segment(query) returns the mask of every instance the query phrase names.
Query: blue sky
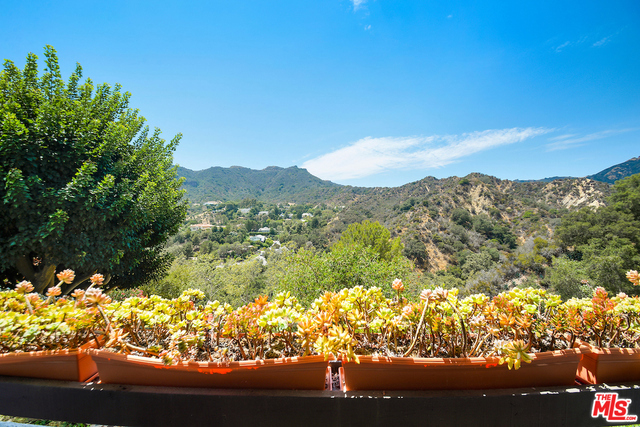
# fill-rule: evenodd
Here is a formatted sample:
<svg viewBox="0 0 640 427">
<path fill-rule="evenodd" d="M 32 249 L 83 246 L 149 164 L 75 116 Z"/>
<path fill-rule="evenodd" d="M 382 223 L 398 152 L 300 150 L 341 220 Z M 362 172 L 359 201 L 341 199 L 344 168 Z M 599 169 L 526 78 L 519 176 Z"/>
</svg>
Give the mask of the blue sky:
<svg viewBox="0 0 640 427">
<path fill-rule="evenodd" d="M 429 176 L 444 177 L 480 172 L 506 179 L 537 179 L 552 176 L 585 176 L 640 155 L 640 1 L 405 1 L 401 0 L 211 1 L 174 2 L 160 1 L 1 1 L 0 17 L 0 55 L 22 67 L 28 51 L 41 56 L 46 43 L 56 47 L 64 75 L 69 76 L 77 61 L 95 82 L 119 83 L 132 94 L 131 106 L 139 109 L 151 127 L 159 127 L 167 140 L 180 131 L 184 137 L 174 156 L 177 164 L 195 170 L 234 164 L 260 170 L 271 165 L 305 167 L 316 176 L 344 184 L 367 186 L 397 186 Z"/>
</svg>

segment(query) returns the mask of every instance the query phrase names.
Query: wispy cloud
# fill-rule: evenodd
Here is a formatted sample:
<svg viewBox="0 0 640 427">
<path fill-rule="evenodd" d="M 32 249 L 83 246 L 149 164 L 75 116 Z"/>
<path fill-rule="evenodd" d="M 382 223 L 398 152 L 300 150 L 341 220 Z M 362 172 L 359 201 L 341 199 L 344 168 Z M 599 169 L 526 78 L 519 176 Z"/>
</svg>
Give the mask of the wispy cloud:
<svg viewBox="0 0 640 427">
<path fill-rule="evenodd" d="M 610 36 L 605 37 L 595 42 L 592 46 L 595 47 L 599 47 L 603 46 L 609 42 L 613 36 L 614 35 L 610 35 Z"/>
<path fill-rule="evenodd" d="M 548 139 L 551 141 L 557 141 L 564 140 L 577 136 L 577 134 L 565 134 L 563 135 L 558 136 L 551 138 Z"/>
<path fill-rule="evenodd" d="M 600 39 L 594 42 L 592 41 L 598 36 L 590 35 L 585 35 L 577 39 L 571 39 L 559 44 L 553 48 L 556 53 L 559 53 L 569 48 L 577 48 L 582 45 L 585 45 L 591 47 L 601 47 L 607 44 L 619 33 L 615 33 Z M 559 42 L 557 39 L 553 40 L 552 38 L 551 42 L 555 44 Z"/>
<path fill-rule="evenodd" d="M 370 24 L 368 26 L 367 24 L 364 28 L 365 31 L 367 31 L 371 29 L 372 27 Z"/>
<path fill-rule="evenodd" d="M 570 41 L 569 41 L 567 41 L 563 43 L 555 48 L 556 53 L 557 52 L 561 52 L 562 50 L 572 44 L 571 43 Z"/>
<path fill-rule="evenodd" d="M 569 149 L 579 147 L 590 141 L 607 138 L 611 136 L 633 131 L 639 130 L 639 128 L 627 128 L 625 129 L 616 129 L 606 130 L 581 136 L 574 134 L 563 135 L 548 139 L 553 142 L 546 145 L 548 151 L 553 151 Z"/>
<path fill-rule="evenodd" d="M 351 0 L 353 4 L 353 8 L 355 12 L 356 11 L 362 7 L 366 2 L 368 0 Z"/>
<path fill-rule="evenodd" d="M 478 152 L 504 145 L 520 142 L 552 131 L 544 128 L 510 128 L 512 129 L 489 130 L 450 136 L 406 137 L 390 137 L 376 138 L 368 137 L 355 142 L 350 145 L 307 161 L 302 166 L 318 177 L 331 180 L 344 180 L 360 178 L 394 170 L 415 170 L 441 167 Z"/>
</svg>

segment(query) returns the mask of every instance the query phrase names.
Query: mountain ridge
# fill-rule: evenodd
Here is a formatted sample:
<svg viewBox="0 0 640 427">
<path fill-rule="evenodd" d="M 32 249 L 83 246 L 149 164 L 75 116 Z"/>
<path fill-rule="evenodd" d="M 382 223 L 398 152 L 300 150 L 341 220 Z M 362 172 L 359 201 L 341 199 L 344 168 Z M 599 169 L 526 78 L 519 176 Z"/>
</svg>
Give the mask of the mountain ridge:
<svg viewBox="0 0 640 427">
<path fill-rule="evenodd" d="M 256 170 L 236 165 L 227 168 L 216 166 L 196 172 L 183 167 L 178 167 L 177 172 L 178 176 L 185 178 L 183 187 L 187 192 L 187 197 L 193 202 L 204 202 L 210 200 L 221 200 L 226 201 L 239 200 L 247 198 L 297 202 L 303 200 L 319 200 L 324 197 L 330 196 L 339 188 L 343 186 L 315 177 L 305 169 L 294 166 L 286 168 L 275 166 L 269 166 L 261 170 Z"/>
<path fill-rule="evenodd" d="M 217 166 L 197 171 L 178 166 L 177 175 L 185 178 L 183 186 L 191 202 L 202 203 L 213 200 L 234 201 L 251 198 L 267 202 L 282 203 L 288 202 L 301 203 L 323 202 L 329 199 L 351 199 L 357 195 L 375 193 L 383 189 L 386 191 L 400 188 L 426 180 L 438 180 L 434 177 L 426 177 L 421 180 L 395 187 L 356 187 L 334 183 L 314 176 L 305 169 L 294 166 L 285 168 L 277 166 L 268 166 L 261 170 L 256 170 L 240 166 L 234 165 L 228 168 Z M 560 177 L 552 177 L 536 180 L 501 180 L 491 177 L 500 181 L 508 181 L 521 184 L 534 182 L 549 183 L 559 180 L 589 179 L 610 184 L 620 179 L 640 172 L 640 156 L 605 169 L 595 174 L 580 178 L 564 176 Z M 475 174 L 470 174 L 463 178 L 451 177 L 442 179 L 466 179 Z M 489 177 L 490 175 L 477 174 Z"/>
</svg>

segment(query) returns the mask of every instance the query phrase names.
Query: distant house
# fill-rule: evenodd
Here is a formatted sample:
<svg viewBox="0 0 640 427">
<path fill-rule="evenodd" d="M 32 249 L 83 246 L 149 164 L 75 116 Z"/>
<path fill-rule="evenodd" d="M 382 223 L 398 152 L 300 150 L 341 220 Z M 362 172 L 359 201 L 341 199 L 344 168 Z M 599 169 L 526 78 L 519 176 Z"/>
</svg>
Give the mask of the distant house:
<svg viewBox="0 0 640 427">
<path fill-rule="evenodd" d="M 204 203 L 204 206 L 208 206 L 207 207 L 211 206 L 215 206 L 221 203 L 220 201 L 208 201 Z"/>
<path fill-rule="evenodd" d="M 249 240 L 254 242 L 258 241 L 263 242 L 263 244 L 266 240 L 266 237 L 262 235 L 257 235 L 253 236 L 250 236 Z"/>
<path fill-rule="evenodd" d="M 302 218 L 311 218 L 314 216 L 310 213 L 307 212 L 302 214 Z"/>
<path fill-rule="evenodd" d="M 258 231 L 260 233 L 268 233 L 266 234 L 270 233 L 270 228 L 268 227 L 261 227 L 263 228 L 259 228 Z"/>
<path fill-rule="evenodd" d="M 204 230 L 208 230 L 212 228 L 214 226 L 210 224 L 194 224 L 190 226 L 190 230 L 193 231 Z"/>
<path fill-rule="evenodd" d="M 239 212 L 244 215 L 249 214 L 251 210 L 250 208 L 245 208 L 241 209 L 238 209 L 238 213 Z"/>
<path fill-rule="evenodd" d="M 259 211 L 258 214 L 258 216 L 269 216 L 269 211 Z"/>
</svg>

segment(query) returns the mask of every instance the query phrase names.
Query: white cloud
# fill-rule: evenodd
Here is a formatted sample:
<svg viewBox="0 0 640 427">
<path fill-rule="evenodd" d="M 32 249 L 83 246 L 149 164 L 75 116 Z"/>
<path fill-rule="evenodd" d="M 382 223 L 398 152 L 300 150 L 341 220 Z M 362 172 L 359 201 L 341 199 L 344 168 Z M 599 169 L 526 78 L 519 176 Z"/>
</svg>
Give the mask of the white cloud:
<svg viewBox="0 0 640 427">
<path fill-rule="evenodd" d="M 548 139 L 551 141 L 557 141 L 564 140 L 577 136 L 577 134 L 565 134 L 563 135 L 558 136 L 551 138 Z"/>
<path fill-rule="evenodd" d="M 350 145 L 307 161 L 301 166 L 322 179 L 335 180 L 344 180 L 360 178 L 392 170 L 410 170 L 436 168 L 444 166 L 469 155 L 503 145 L 519 142 L 552 131 L 544 128 L 511 128 L 513 129 L 489 130 L 450 136 L 408 137 L 388 137 L 376 138 L 368 137 L 355 142 Z"/>
<path fill-rule="evenodd" d="M 575 134 L 564 135 L 549 139 L 552 143 L 546 145 L 548 151 L 552 151 L 563 150 L 578 147 L 584 145 L 585 142 L 606 138 L 615 135 L 638 130 L 638 128 L 626 128 L 628 129 L 606 130 L 582 136 L 579 136 Z"/>
<path fill-rule="evenodd" d="M 354 11 L 358 10 L 360 8 L 365 4 L 367 0 L 351 0 L 353 4 Z"/>
<path fill-rule="evenodd" d="M 568 48 L 576 48 L 582 45 L 587 43 L 591 43 L 591 48 L 592 47 L 600 47 L 608 44 L 617 33 L 608 36 L 600 39 L 592 43 L 589 41 L 596 37 L 592 35 L 584 35 L 578 39 L 568 40 L 558 45 L 554 48 L 555 52 L 559 53 Z M 559 41 L 553 39 L 548 42 L 556 43 Z"/>
<path fill-rule="evenodd" d="M 371 25 L 367 25 L 364 27 L 365 31 L 367 31 L 371 29 Z"/>
<path fill-rule="evenodd" d="M 610 35 L 610 36 L 605 37 L 595 42 L 592 46 L 595 47 L 600 47 L 606 44 L 610 41 L 613 36 L 614 35 Z"/>
</svg>

